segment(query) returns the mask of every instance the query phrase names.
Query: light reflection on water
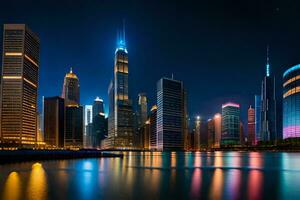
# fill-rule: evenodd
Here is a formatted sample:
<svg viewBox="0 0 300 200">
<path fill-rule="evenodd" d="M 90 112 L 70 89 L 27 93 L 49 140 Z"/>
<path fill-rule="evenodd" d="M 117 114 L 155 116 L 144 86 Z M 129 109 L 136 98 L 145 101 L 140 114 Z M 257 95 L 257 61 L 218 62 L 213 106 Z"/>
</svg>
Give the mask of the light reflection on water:
<svg viewBox="0 0 300 200">
<path fill-rule="evenodd" d="M 270 199 L 300 199 L 300 153 L 294 153 L 222 152 L 212 152 L 208 153 L 198 152 L 126 152 L 123 159 L 119 158 L 87 159 L 48 161 L 40 163 L 28 163 L 4 165 L 0 166 L 0 184 L 1 198 L 10 200 L 19 199 L 106 199 L 189 199 Z"/>
</svg>

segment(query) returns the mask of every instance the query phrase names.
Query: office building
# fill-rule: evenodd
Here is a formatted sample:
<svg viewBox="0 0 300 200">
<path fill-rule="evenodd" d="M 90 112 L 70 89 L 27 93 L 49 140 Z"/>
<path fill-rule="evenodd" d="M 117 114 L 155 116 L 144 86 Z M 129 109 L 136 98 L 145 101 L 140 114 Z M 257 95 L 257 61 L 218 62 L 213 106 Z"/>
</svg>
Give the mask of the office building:
<svg viewBox="0 0 300 200">
<path fill-rule="evenodd" d="M 195 121 L 194 136 L 194 150 L 200 150 L 200 145 L 201 147 L 200 142 L 201 138 L 200 131 L 200 125 L 201 121 L 200 120 L 200 116 L 197 116 Z"/>
<path fill-rule="evenodd" d="M 214 123 L 214 119 L 208 119 L 207 123 L 207 127 L 208 141 L 208 148 L 213 148 L 214 146 L 215 140 L 214 142 L 215 138 L 215 130 Z"/>
<path fill-rule="evenodd" d="M 259 140 L 260 142 L 261 140 L 261 133 L 260 135 L 261 131 L 260 132 L 261 128 L 261 105 L 262 101 L 261 100 L 261 96 L 259 95 L 255 95 L 255 109 L 254 107 L 255 113 L 255 144 L 257 144 Z"/>
<path fill-rule="evenodd" d="M 62 94 L 62 98 L 66 99 L 65 100 L 65 106 L 78 106 L 80 103 L 80 91 L 79 80 L 75 73 L 73 73 L 72 68 L 71 68 L 69 73 L 66 74 L 64 80 Z"/>
<path fill-rule="evenodd" d="M 184 130 L 185 132 L 184 122 L 186 113 L 185 112 L 185 93 L 183 87 L 183 82 L 176 80 L 167 78 L 163 78 L 158 81 L 157 86 L 157 138 L 158 142 L 157 144 L 159 150 L 184 150 Z"/>
<path fill-rule="evenodd" d="M 117 47 L 115 52 L 114 73 L 113 80 L 109 87 L 109 114 L 108 127 L 109 131 L 107 141 L 105 146 L 108 146 L 108 148 L 115 148 L 128 149 L 133 148 L 133 134 L 134 130 L 133 123 L 133 117 L 132 102 L 129 97 L 128 78 L 128 54 L 126 46 L 125 35 L 125 31 L 123 31 L 123 35 L 118 38 Z"/>
<path fill-rule="evenodd" d="M 28 145 L 32 146 L 36 144 L 37 122 L 37 95 L 38 89 L 39 65 L 40 41 L 36 34 L 31 31 L 26 24 L 5 24 L 3 32 L 3 48 L 2 71 L 1 78 L 0 129 L 1 141 L 3 145 L 6 144 L 20 146 Z"/>
<path fill-rule="evenodd" d="M 103 100 L 98 97 L 94 100 L 93 107 L 93 113 L 92 138 L 91 140 L 93 149 L 94 148 L 99 148 L 101 145 L 101 141 L 103 140 L 107 137 L 107 133 L 105 123 L 106 120 L 105 119 L 104 107 Z"/>
<path fill-rule="evenodd" d="M 222 105 L 222 126 L 221 145 L 227 146 L 225 145 L 236 145 L 240 143 L 240 105 L 235 103 L 229 102 Z"/>
<path fill-rule="evenodd" d="M 54 97 L 48 97 L 44 98 L 44 140 L 47 146 L 61 148 L 65 147 L 64 146 L 65 130 L 65 108 L 64 99 L 60 97 L 56 96 Z"/>
<path fill-rule="evenodd" d="M 255 109 L 252 108 L 250 104 L 250 106 L 248 110 L 248 135 L 247 139 L 248 137 L 247 143 L 250 145 L 254 145 L 256 144 L 255 139 Z"/>
<path fill-rule="evenodd" d="M 147 101 L 147 97 L 145 93 L 140 93 L 138 96 L 138 126 L 140 127 L 144 125 L 148 118 L 148 114 Z"/>
<path fill-rule="evenodd" d="M 298 138 L 300 137 L 300 65 L 295 65 L 284 72 L 283 77 L 283 139 L 287 139 Z"/>
<path fill-rule="evenodd" d="M 91 144 L 91 137 L 92 131 L 88 131 L 91 129 L 89 129 L 89 125 L 92 124 L 93 120 L 93 114 L 92 105 L 85 105 L 84 108 L 84 139 L 83 137 L 84 143 L 84 147 L 89 148 L 90 148 Z"/>
<path fill-rule="evenodd" d="M 150 111 L 150 149 L 156 150 L 157 148 L 157 106 L 155 105 L 153 105 Z"/>
<path fill-rule="evenodd" d="M 269 50 L 267 47 L 267 57 L 266 70 L 266 74 L 262 82 L 261 93 L 262 102 L 261 105 L 261 124 L 260 137 L 260 141 L 270 141 L 274 142 L 278 139 L 277 136 L 276 125 L 277 127 L 276 120 L 276 105 L 275 84 L 275 77 L 271 75 L 271 70 L 269 62 Z"/>
<path fill-rule="evenodd" d="M 83 146 L 83 107 L 81 106 L 76 106 L 70 105 L 64 108 L 67 110 L 65 111 L 66 119 L 65 141 L 65 147 L 70 148 L 82 148 Z"/>
<path fill-rule="evenodd" d="M 83 116 L 84 118 L 83 108 L 80 104 L 80 93 L 79 80 L 76 74 L 72 72 L 72 67 L 70 71 L 70 72 L 65 75 L 63 86 L 62 97 L 64 98 L 65 102 L 65 119 L 66 123 L 65 128 L 65 147 L 70 148 L 83 148 L 83 143 L 84 135 L 83 137 L 84 129 L 84 121 Z"/>
<path fill-rule="evenodd" d="M 221 144 L 221 139 L 222 127 L 222 123 L 221 121 L 222 117 L 220 113 L 216 113 L 214 116 L 213 121 L 214 119 L 214 128 L 215 130 L 214 135 L 215 137 L 214 142 L 214 146 L 215 148 L 219 148 Z"/>
</svg>

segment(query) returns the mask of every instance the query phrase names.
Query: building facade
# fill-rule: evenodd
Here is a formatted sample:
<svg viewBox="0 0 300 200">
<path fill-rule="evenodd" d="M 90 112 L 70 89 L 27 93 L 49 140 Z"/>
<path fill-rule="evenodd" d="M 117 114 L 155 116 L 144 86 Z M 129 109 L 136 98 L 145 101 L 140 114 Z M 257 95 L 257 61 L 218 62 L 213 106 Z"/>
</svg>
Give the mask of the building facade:
<svg viewBox="0 0 300 200">
<path fill-rule="evenodd" d="M 1 82 L 0 121 L 0 130 L 1 142 L 19 146 L 28 145 L 35 145 L 36 141 L 37 125 L 37 97 L 38 89 L 40 44 L 39 39 L 36 34 L 31 31 L 25 24 L 5 24 L 3 32 L 3 50 Z"/>
<path fill-rule="evenodd" d="M 93 114 L 92 105 L 85 105 L 84 108 L 84 139 L 83 137 L 84 143 L 84 147 L 89 148 L 90 148 L 91 144 L 91 133 L 92 133 L 89 128 L 89 125 L 92 124 L 93 120 Z"/>
<path fill-rule="evenodd" d="M 247 141 L 249 145 L 254 145 L 256 144 L 255 135 L 255 109 L 250 106 L 248 110 L 248 128 L 247 126 L 248 130 L 248 141 Z"/>
<path fill-rule="evenodd" d="M 300 65 L 297 65 L 290 68 L 284 72 L 283 77 L 283 139 L 299 138 L 300 136 Z"/>
<path fill-rule="evenodd" d="M 134 130 L 133 123 L 133 115 L 132 102 L 129 97 L 128 76 L 128 54 L 126 46 L 125 37 L 125 31 L 123 31 L 123 35 L 120 37 L 118 39 L 117 47 L 115 52 L 114 73 L 114 77 L 109 87 L 109 109 L 110 107 L 109 114 L 108 127 L 109 131 L 107 141 L 105 146 L 108 146 L 108 148 L 123 148 L 127 149 L 134 148 L 133 143 L 133 134 Z"/>
<path fill-rule="evenodd" d="M 183 82 L 176 80 L 167 78 L 163 78 L 158 81 L 157 86 L 157 146 L 159 150 L 171 150 L 175 149 L 182 150 L 184 149 L 184 133 L 185 129 L 184 125 L 185 113 L 185 93 L 183 87 Z"/>
<path fill-rule="evenodd" d="M 57 97 L 48 97 L 44 98 L 44 140 L 47 146 L 63 148 L 64 147 L 65 131 L 65 108 L 64 99 L 60 97 L 56 96 Z"/>
<path fill-rule="evenodd" d="M 148 118 L 148 110 L 147 101 L 147 97 L 145 93 L 140 93 L 138 96 L 138 125 L 139 127 L 143 126 L 146 122 Z"/>
<path fill-rule="evenodd" d="M 222 128 L 221 145 L 238 145 L 240 142 L 240 105 L 235 103 L 229 102 L 222 105 Z"/>
<path fill-rule="evenodd" d="M 95 148 L 100 148 L 101 146 L 101 141 L 105 139 L 107 136 L 106 126 L 105 123 L 106 123 L 104 109 L 104 105 L 103 100 L 98 97 L 94 100 L 93 107 L 93 116 L 92 140 L 92 147 Z"/>
<path fill-rule="evenodd" d="M 150 111 L 150 149 L 155 150 L 157 149 L 157 106 L 155 105 L 153 105 Z"/>
<path fill-rule="evenodd" d="M 260 141 L 270 141 L 275 142 L 278 138 L 277 139 L 276 120 L 276 105 L 275 84 L 275 77 L 271 75 L 270 66 L 269 62 L 268 49 L 267 50 L 267 57 L 266 70 L 266 74 L 262 82 L 261 93 L 262 102 L 261 103 L 261 122 L 260 137 Z"/>
<path fill-rule="evenodd" d="M 222 120 L 222 117 L 220 113 L 216 113 L 214 116 L 213 121 L 214 119 L 214 127 L 215 131 L 214 136 L 215 136 L 214 143 L 214 148 L 220 148 L 221 142 L 222 125 L 221 118 Z"/>
<path fill-rule="evenodd" d="M 255 95 L 255 109 L 254 107 L 255 111 L 255 144 L 259 143 L 257 142 L 260 141 L 261 141 L 261 133 L 260 135 L 261 125 L 261 96 L 259 95 Z"/>
<path fill-rule="evenodd" d="M 66 99 L 65 100 L 65 105 L 68 106 L 78 106 L 80 103 L 80 91 L 79 80 L 75 73 L 73 73 L 72 68 L 71 68 L 69 73 L 67 73 L 64 79 L 62 94 L 62 98 Z"/>
<path fill-rule="evenodd" d="M 83 146 L 83 107 L 81 106 L 76 106 L 70 105 L 64 108 L 66 108 L 66 122 L 65 141 L 65 147 L 70 148 L 82 148 Z"/>
<path fill-rule="evenodd" d="M 65 137 L 65 147 L 70 148 L 83 148 L 84 142 L 83 144 L 84 137 L 83 132 L 84 134 L 84 118 L 83 120 L 84 115 L 83 108 L 80 104 L 80 93 L 79 80 L 76 74 L 72 72 L 72 67 L 70 71 L 70 72 L 65 75 L 62 94 L 62 98 L 64 98 L 65 102 L 65 118 L 66 122 Z"/>
</svg>

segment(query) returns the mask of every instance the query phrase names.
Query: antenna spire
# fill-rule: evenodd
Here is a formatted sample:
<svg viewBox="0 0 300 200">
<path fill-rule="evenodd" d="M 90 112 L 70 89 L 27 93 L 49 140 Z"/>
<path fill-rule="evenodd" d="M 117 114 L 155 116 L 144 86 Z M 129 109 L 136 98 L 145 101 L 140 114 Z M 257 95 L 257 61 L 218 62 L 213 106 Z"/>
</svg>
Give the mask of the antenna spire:
<svg viewBox="0 0 300 200">
<path fill-rule="evenodd" d="M 124 44 L 126 44 L 125 31 L 125 19 L 123 19 L 123 38 Z"/>
<path fill-rule="evenodd" d="M 70 69 L 70 73 L 73 73 L 72 68 L 71 66 Z"/>
<path fill-rule="evenodd" d="M 267 45 L 267 57 L 266 70 L 266 76 L 269 77 L 270 75 L 270 70 L 269 57 L 269 45 Z"/>
</svg>

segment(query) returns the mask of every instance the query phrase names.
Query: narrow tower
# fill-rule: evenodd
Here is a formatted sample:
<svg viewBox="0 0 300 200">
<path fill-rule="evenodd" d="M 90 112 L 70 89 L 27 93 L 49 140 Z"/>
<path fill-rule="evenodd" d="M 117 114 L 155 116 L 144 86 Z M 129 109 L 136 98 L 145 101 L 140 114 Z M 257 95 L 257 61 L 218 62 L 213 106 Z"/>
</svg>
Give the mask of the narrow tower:
<svg viewBox="0 0 300 200">
<path fill-rule="evenodd" d="M 110 100 L 109 129 L 109 134 L 108 139 L 110 148 L 133 148 L 133 122 L 132 103 L 129 97 L 128 82 L 128 54 L 126 45 L 125 34 L 125 27 L 123 24 L 123 33 L 118 35 L 117 42 L 117 46 L 115 52 L 114 73 L 113 80 L 110 86 L 109 91 Z"/>
<path fill-rule="evenodd" d="M 261 95 L 262 102 L 261 103 L 261 121 L 260 138 L 259 136 L 260 141 L 273 141 L 273 142 L 277 140 L 276 123 L 276 106 L 275 85 L 275 77 L 271 76 L 271 71 L 269 61 L 269 47 L 267 47 L 267 55 L 266 70 L 266 74 L 262 82 Z"/>
</svg>

